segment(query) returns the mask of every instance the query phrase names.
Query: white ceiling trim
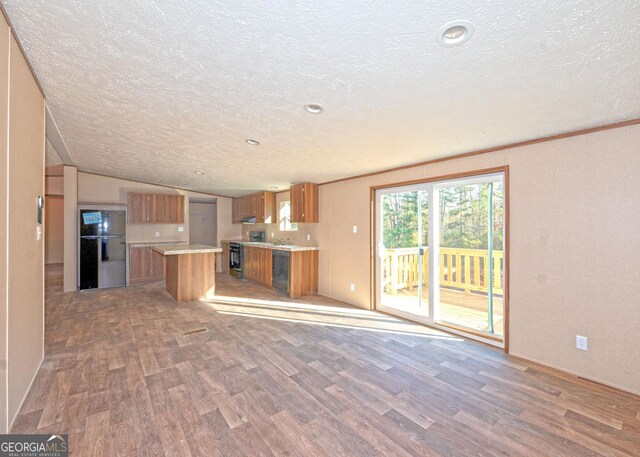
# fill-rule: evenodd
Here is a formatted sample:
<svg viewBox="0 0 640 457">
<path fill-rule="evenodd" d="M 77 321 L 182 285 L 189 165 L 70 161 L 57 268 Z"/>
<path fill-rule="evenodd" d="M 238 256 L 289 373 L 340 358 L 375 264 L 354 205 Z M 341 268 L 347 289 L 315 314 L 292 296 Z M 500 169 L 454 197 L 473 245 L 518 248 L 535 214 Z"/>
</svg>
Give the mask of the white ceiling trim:
<svg viewBox="0 0 640 457">
<path fill-rule="evenodd" d="M 46 109 L 46 135 L 48 140 L 53 148 L 54 151 L 60 159 L 65 165 L 76 165 L 72 157 L 56 123 L 47 104 Z"/>
</svg>

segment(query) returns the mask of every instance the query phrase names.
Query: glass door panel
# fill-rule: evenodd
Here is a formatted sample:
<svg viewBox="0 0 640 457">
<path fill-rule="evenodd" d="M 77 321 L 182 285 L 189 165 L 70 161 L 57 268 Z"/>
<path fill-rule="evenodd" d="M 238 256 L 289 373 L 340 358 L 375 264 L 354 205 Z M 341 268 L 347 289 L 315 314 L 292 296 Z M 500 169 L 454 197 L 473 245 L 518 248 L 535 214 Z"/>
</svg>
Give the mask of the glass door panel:
<svg viewBox="0 0 640 457">
<path fill-rule="evenodd" d="M 423 317 L 429 317 L 428 245 L 429 194 L 424 188 L 406 188 L 400 191 L 396 190 L 377 191 L 378 220 L 377 228 L 378 246 L 377 278 L 378 282 L 378 307 L 382 310 L 399 315 L 406 314 Z"/>
<path fill-rule="evenodd" d="M 504 189 L 502 177 L 493 177 L 453 184 L 442 183 L 438 185 L 439 269 L 439 296 L 436 322 L 464 327 L 477 331 L 502 336 L 504 332 L 503 313 L 503 279 L 504 263 L 503 254 L 504 212 Z"/>
</svg>

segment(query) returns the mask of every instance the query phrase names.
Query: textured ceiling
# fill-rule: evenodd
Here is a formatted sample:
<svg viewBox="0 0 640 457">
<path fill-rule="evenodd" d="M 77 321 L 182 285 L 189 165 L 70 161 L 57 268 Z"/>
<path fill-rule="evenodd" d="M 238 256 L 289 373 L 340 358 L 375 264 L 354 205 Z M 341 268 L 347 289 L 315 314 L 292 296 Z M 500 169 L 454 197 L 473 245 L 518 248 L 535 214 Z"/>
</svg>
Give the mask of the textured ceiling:
<svg viewBox="0 0 640 457">
<path fill-rule="evenodd" d="M 50 107 L 74 161 L 83 170 L 226 195 L 237 195 L 306 180 L 319 182 L 640 116 L 640 26 L 640 3 L 635 0 L 561 2 L 554 0 L 524 2 L 476 0 L 390 1 L 386 2 L 340 1 L 83 0 L 5 0 L 4 5 L 47 96 Z M 454 18 L 471 20 L 476 30 L 470 41 L 460 47 L 444 48 L 436 44 L 436 31 Z M 323 115 L 310 115 L 301 108 L 310 101 L 326 106 Z M 244 138 L 260 139 L 261 146 L 246 145 Z"/>
</svg>

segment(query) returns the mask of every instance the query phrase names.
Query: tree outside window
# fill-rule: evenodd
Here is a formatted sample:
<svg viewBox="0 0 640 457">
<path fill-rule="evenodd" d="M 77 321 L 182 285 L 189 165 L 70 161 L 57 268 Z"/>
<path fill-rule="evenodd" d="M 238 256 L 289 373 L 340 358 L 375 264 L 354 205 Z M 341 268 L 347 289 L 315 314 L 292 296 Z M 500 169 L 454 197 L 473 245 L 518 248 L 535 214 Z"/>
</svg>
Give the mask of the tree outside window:
<svg viewBox="0 0 640 457">
<path fill-rule="evenodd" d="M 280 201 L 279 216 L 279 221 L 280 231 L 298 231 L 298 223 L 292 223 L 290 216 L 291 210 L 291 206 L 290 201 Z"/>
</svg>

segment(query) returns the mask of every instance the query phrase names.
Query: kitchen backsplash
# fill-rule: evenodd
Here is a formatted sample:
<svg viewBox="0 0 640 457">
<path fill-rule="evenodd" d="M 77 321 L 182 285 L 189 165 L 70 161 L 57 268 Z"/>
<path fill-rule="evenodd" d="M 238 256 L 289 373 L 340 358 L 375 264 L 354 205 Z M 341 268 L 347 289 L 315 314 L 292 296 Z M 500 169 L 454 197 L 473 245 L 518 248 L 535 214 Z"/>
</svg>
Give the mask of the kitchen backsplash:
<svg viewBox="0 0 640 457">
<path fill-rule="evenodd" d="M 318 246 L 318 243 L 314 236 L 315 235 L 314 224 L 298 224 L 298 231 L 279 231 L 279 224 L 243 224 L 242 229 L 242 235 L 243 239 L 248 239 L 248 235 L 249 231 L 264 230 L 265 232 L 267 242 L 273 242 L 274 239 L 279 239 L 284 240 L 289 239 L 292 244 L 303 246 Z"/>
</svg>

